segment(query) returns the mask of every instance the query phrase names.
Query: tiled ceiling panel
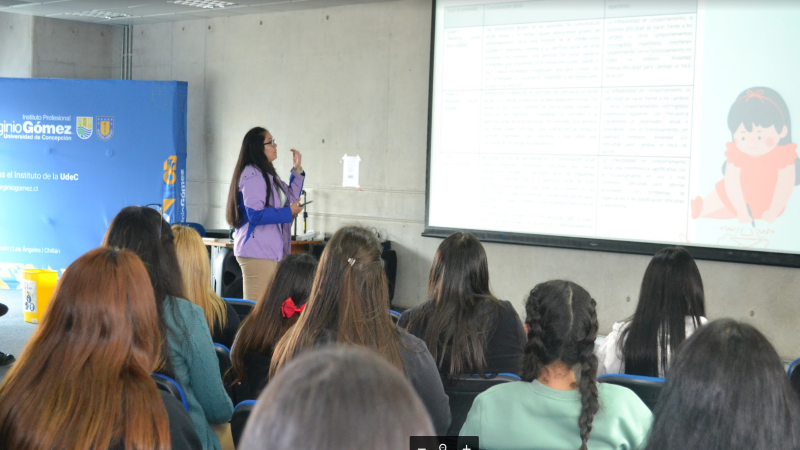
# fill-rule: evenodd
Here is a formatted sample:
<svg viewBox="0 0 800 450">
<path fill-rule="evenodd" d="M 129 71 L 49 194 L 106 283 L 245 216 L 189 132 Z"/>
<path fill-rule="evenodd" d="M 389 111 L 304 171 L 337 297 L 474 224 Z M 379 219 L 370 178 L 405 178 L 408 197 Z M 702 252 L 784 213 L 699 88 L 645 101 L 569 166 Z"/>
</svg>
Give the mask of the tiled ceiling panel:
<svg viewBox="0 0 800 450">
<path fill-rule="evenodd" d="M 394 0 L 210 0 L 88 0 L 49 0 L 39 1 L 17 0 L 0 0 L 0 12 L 23 14 L 96 23 L 113 24 L 136 24 L 166 21 L 174 21 L 287 11 L 330 7 L 356 4 L 389 2 Z"/>
</svg>

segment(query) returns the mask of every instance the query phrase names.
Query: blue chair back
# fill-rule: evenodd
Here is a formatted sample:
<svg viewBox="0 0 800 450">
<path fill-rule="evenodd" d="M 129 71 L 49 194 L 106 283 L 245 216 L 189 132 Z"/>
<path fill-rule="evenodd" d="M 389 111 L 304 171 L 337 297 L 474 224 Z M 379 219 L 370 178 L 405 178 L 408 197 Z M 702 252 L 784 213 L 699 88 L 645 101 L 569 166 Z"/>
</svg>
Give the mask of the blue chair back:
<svg viewBox="0 0 800 450">
<path fill-rule="evenodd" d="M 238 404 L 235 407 L 231 421 L 231 430 L 234 443 L 234 446 L 238 448 L 240 440 L 249 417 L 256 404 L 256 400 L 245 400 Z"/>
<path fill-rule="evenodd" d="M 175 380 L 162 374 L 152 373 L 151 378 L 155 381 L 158 388 L 172 395 L 181 402 L 188 414 L 189 411 L 189 405 L 185 394 L 179 383 Z"/>
<path fill-rule="evenodd" d="M 393 310 L 390 309 L 389 312 L 390 315 L 394 324 L 397 324 L 401 316 L 401 313 L 397 311 Z"/>
<path fill-rule="evenodd" d="M 175 224 L 178 225 L 189 227 L 194 229 L 202 237 L 206 237 L 206 231 L 203 225 L 199 223 L 189 222 L 181 222 Z"/>
<path fill-rule="evenodd" d="M 234 298 L 222 298 L 229 304 L 230 304 L 237 314 L 242 321 L 249 315 L 256 306 L 256 302 L 250 300 Z"/>
<path fill-rule="evenodd" d="M 218 343 L 214 343 L 215 351 L 218 358 L 221 377 L 224 379 L 225 373 L 231 368 L 232 364 L 230 353 L 230 349 L 222 344 Z"/>
<path fill-rule="evenodd" d="M 653 377 L 623 374 L 606 374 L 598 377 L 598 381 L 602 383 L 609 383 L 625 387 L 631 390 L 652 410 L 655 408 L 664 385 L 664 378 Z"/>
<path fill-rule="evenodd" d="M 800 370 L 797 368 L 800 367 L 800 357 L 790 363 L 787 373 L 790 383 L 796 392 L 800 395 Z"/>
<path fill-rule="evenodd" d="M 443 380 L 445 392 L 448 396 L 451 413 L 451 425 L 447 432 L 447 436 L 458 436 L 475 399 L 479 394 L 492 387 L 501 384 L 514 381 L 520 381 L 520 376 L 509 373 L 500 373 L 495 376 L 490 374 L 491 378 L 484 378 L 479 375 L 467 374 L 460 376 L 451 383 L 444 379 Z"/>
</svg>

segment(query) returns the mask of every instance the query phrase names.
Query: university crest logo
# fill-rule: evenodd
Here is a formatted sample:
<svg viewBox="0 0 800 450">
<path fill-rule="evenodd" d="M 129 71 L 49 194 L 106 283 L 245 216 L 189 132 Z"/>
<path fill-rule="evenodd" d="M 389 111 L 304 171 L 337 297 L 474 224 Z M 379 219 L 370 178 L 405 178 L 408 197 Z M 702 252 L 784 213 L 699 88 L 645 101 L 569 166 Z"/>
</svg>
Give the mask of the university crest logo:
<svg viewBox="0 0 800 450">
<path fill-rule="evenodd" d="M 76 119 L 76 132 L 79 138 L 86 140 L 92 136 L 93 132 L 93 117 L 82 117 L 78 116 Z"/>
<path fill-rule="evenodd" d="M 97 116 L 96 119 L 98 126 L 98 137 L 102 140 L 106 141 L 110 140 L 114 133 L 114 116 Z"/>
</svg>

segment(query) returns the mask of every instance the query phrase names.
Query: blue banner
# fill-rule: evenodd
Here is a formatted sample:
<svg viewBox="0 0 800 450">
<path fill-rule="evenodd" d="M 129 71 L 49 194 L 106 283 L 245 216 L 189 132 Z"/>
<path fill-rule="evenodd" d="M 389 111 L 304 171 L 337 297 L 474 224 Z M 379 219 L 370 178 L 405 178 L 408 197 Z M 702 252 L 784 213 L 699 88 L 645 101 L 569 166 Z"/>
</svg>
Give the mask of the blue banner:
<svg viewBox="0 0 800 450">
<path fill-rule="evenodd" d="M 186 181 L 187 83 L 116 80 L 81 80 L 0 78 L 0 289 L 17 288 L 23 268 L 51 268 L 60 272 L 84 252 L 99 245 L 110 222 L 119 210 L 130 205 L 162 204 L 164 213 L 172 223 L 186 221 L 185 185 Z"/>
</svg>

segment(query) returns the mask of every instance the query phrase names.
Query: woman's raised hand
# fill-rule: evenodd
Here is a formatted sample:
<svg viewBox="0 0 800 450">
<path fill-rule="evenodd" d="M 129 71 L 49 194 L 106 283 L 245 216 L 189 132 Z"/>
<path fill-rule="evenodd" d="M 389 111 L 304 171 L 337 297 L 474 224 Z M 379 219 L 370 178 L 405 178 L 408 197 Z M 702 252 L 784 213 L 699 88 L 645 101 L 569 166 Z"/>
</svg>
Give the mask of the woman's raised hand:
<svg viewBox="0 0 800 450">
<path fill-rule="evenodd" d="M 293 166 L 295 170 L 298 174 L 303 172 L 302 171 L 302 157 L 301 153 L 297 150 L 295 149 L 291 149 L 293 160 Z"/>
</svg>

